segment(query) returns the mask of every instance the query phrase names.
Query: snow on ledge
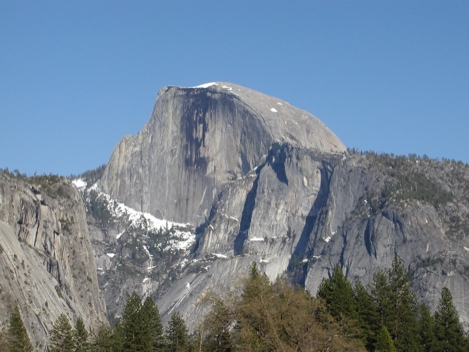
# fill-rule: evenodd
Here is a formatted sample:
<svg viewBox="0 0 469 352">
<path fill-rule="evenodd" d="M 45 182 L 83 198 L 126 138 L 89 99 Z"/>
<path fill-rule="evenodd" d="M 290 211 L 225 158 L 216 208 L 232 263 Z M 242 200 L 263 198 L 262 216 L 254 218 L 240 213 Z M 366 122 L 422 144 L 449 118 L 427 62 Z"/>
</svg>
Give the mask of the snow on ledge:
<svg viewBox="0 0 469 352">
<path fill-rule="evenodd" d="M 257 237 L 253 237 L 249 239 L 249 241 L 258 242 L 264 242 L 264 238 Z"/>
<path fill-rule="evenodd" d="M 228 258 L 227 256 L 222 254 L 213 253 L 211 254 L 218 258 L 222 259 L 226 259 Z"/>
<path fill-rule="evenodd" d="M 193 87 L 194 88 L 207 88 L 214 85 L 218 86 L 218 84 L 214 82 L 210 82 L 208 83 L 203 84 Z"/>
<path fill-rule="evenodd" d="M 187 251 L 195 241 L 195 235 L 188 224 L 175 223 L 163 219 L 159 219 L 148 213 L 140 212 L 114 200 L 107 194 L 101 192 L 96 185 L 96 189 L 102 197 L 106 199 L 107 203 L 107 207 L 113 217 L 118 217 L 127 216 L 130 223 L 122 232 L 116 235 L 116 239 L 119 240 L 123 234 L 130 230 L 131 231 L 135 228 L 144 228 L 148 231 L 157 231 L 161 229 L 174 229 L 170 237 L 168 244 L 165 248 L 165 250 L 172 249 Z M 147 247 L 143 247 L 149 257 L 151 263 L 152 257 L 149 252 Z M 106 254 L 111 258 L 117 254 L 111 253 Z M 147 268 L 149 271 L 155 267 L 153 266 Z"/>
<path fill-rule="evenodd" d="M 278 111 L 274 108 L 271 108 L 270 110 L 275 113 Z"/>
<path fill-rule="evenodd" d="M 79 190 L 83 189 L 87 186 L 87 182 L 86 182 L 82 179 L 74 179 L 76 180 L 72 180 L 72 182 Z"/>
<path fill-rule="evenodd" d="M 112 258 L 117 254 L 113 253 L 107 253 L 106 255 L 111 258 Z"/>
</svg>

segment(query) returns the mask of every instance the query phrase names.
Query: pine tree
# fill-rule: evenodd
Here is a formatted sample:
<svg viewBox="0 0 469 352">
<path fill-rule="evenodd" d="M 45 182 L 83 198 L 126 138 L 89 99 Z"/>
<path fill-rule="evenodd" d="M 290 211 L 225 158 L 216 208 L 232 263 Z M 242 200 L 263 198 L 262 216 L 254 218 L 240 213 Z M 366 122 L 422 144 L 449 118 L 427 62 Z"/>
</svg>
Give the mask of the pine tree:
<svg viewBox="0 0 469 352">
<path fill-rule="evenodd" d="M 390 316 L 393 309 L 393 304 L 391 296 L 391 288 L 388 282 L 388 278 L 385 272 L 380 268 L 374 273 L 373 280 L 371 286 L 371 295 L 375 303 L 377 314 L 379 326 L 385 325 L 391 321 Z"/>
<path fill-rule="evenodd" d="M 386 326 L 393 340 L 396 349 L 400 351 L 418 351 L 420 347 L 415 336 L 418 336 L 417 315 L 417 305 L 415 295 L 411 289 L 411 285 L 410 278 L 404 266 L 404 262 L 395 254 L 391 269 L 386 271 L 379 269 L 375 273 L 373 280 L 371 292 L 376 305 L 380 324 Z"/>
<path fill-rule="evenodd" d="M 179 312 L 172 313 L 172 315 L 165 332 L 166 344 L 166 351 L 173 352 L 180 352 L 187 351 L 189 346 L 189 340 L 188 331 L 184 320 Z"/>
<path fill-rule="evenodd" d="M 92 336 L 92 342 L 91 344 L 93 351 L 100 352 L 112 352 L 114 344 L 113 342 L 112 329 L 105 325 L 101 324 L 98 329 Z"/>
<path fill-rule="evenodd" d="M 388 271 L 389 281 L 392 293 L 393 309 L 390 314 L 391 320 L 390 325 L 386 325 L 393 338 L 396 349 L 408 351 L 419 351 L 420 347 L 415 336 L 418 336 L 417 313 L 418 309 L 417 300 L 414 292 L 412 291 L 410 277 L 404 265 L 404 262 L 396 253 L 390 270 Z"/>
<path fill-rule="evenodd" d="M 420 344 L 424 351 L 431 352 L 435 351 L 435 344 L 436 342 L 434 332 L 434 320 L 430 312 L 429 307 L 425 304 L 421 304 L 419 311 L 419 315 L 418 324 L 419 332 Z"/>
<path fill-rule="evenodd" d="M 358 315 L 356 309 L 354 296 L 352 287 L 346 276 L 343 274 L 342 269 L 338 263 L 334 268 L 331 277 L 328 279 L 323 279 L 318 289 L 317 296 L 325 300 L 329 311 L 332 315 L 338 319 L 343 316 L 353 319 L 358 319 Z"/>
<path fill-rule="evenodd" d="M 20 312 L 17 305 L 13 310 L 10 315 L 8 331 L 8 342 L 9 348 L 11 352 L 18 352 L 22 351 L 29 352 L 33 350 L 33 348 L 30 341 L 25 327 L 22 320 Z"/>
<path fill-rule="evenodd" d="M 270 287 L 270 282 L 267 276 L 261 273 L 258 268 L 255 262 L 251 266 L 249 272 L 249 277 L 245 283 L 244 288 L 242 295 L 242 299 L 246 301 L 250 301 L 254 297 L 258 297 L 261 292 L 266 289 Z"/>
<path fill-rule="evenodd" d="M 355 303 L 358 316 L 358 325 L 360 329 L 360 337 L 363 339 L 368 350 L 372 350 L 375 347 L 377 331 L 379 331 L 378 315 L 375 303 L 372 296 L 367 291 L 359 280 L 355 285 L 354 291 Z"/>
<path fill-rule="evenodd" d="M 67 318 L 64 314 L 61 314 L 53 324 L 53 328 L 50 335 L 49 346 L 49 351 L 54 352 L 71 352 L 74 350 L 72 326 L 70 324 Z"/>
<path fill-rule="evenodd" d="M 452 295 L 448 288 L 444 287 L 442 291 L 437 310 L 434 315 L 435 324 L 436 350 L 438 351 L 453 352 L 457 352 L 466 350 L 464 332 L 460 323 L 458 314 L 452 300 Z"/>
<path fill-rule="evenodd" d="M 383 325 L 381 328 L 379 333 L 377 337 L 376 347 L 375 351 L 378 352 L 395 352 L 396 350 L 395 345 L 394 347 L 393 341 L 386 327 Z"/>
<path fill-rule="evenodd" d="M 203 325 L 205 333 L 203 344 L 204 350 L 218 352 L 227 351 L 231 351 L 232 347 L 232 341 L 230 331 L 231 326 L 233 322 L 233 315 L 228 307 L 224 303 L 220 297 L 215 297 L 212 302 L 211 310 L 204 319 L 204 323 Z"/>
<path fill-rule="evenodd" d="M 145 344 L 143 340 L 144 326 L 141 317 L 141 310 L 142 306 L 140 298 L 136 292 L 135 292 L 130 295 L 128 295 L 124 309 L 121 323 L 123 342 L 123 346 L 126 351 L 131 351 L 135 352 L 144 350 L 144 346 Z"/>
<path fill-rule="evenodd" d="M 255 262 L 250 266 L 249 275 L 245 281 L 238 308 L 237 317 L 237 322 L 238 326 L 236 328 L 239 332 L 239 337 L 243 340 L 243 344 L 247 345 L 252 350 L 259 350 L 261 344 L 266 345 L 270 343 L 265 336 L 271 336 L 272 326 L 271 321 L 267 320 L 268 312 L 272 311 L 272 305 L 274 297 L 274 292 L 271 284 L 267 276 L 259 271 Z M 277 340 L 271 343 L 279 345 L 281 342 Z"/>
<path fill-rule="evenodd" d="M 75 352 L 84 352 L 89 351 L 88 334 L 82 318 L 78 317 L 76 321 L 76 322 L 73 333 L 74 349 Z"/>
<path fill-rule="evenodd" d="M 158 309 L 156 305 L 151 297 L 147 297 L 145 300 L 141 310 L 141 320 L 143 323 L 143 333 L 142 331 L 144 347 L 142 351 L 160 351 L 164 350 L 164 341 L 163 328 L 160 315 Z"/>
<path fill-rule="evenodd" d="M 122 325 L 122 321 L 118 321 L 114 327 L 112 329 L 112 351 L 115 352 L 123 352 L 127 350 L 125 347 L 125 336 L 124 331 Z"/>
</svg>

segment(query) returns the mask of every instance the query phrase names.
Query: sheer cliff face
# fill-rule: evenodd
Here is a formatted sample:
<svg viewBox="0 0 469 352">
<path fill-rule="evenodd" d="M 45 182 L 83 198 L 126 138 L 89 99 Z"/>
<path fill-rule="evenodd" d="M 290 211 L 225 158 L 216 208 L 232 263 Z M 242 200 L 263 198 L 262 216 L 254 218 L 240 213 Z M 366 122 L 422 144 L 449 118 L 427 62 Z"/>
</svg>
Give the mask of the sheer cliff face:
<svg viewBox="0 0 469 352">
<path fill-rule="evenodd" d="M 165 87 L 159 92 L 155 108 L 149 122 L 136 137 L 126 136 L 115 148 L 101 182 L 103 191 L 137 210 L 147 212 L 159 217 L 180 222 L 190 222 L 197 225 L 203 223 L 208 216 L 214 198 L 224 184 L 245 175 L 260 163 L 274 143 L 283 143 L 330 153 L 343 152 L 345 148 L 338 138 L 317 118 L 278 99 L 230 83 L 217 83 L 207 87 L 191 88 Z"/>
<path fill-rule="evenodd" d="M 314 151 L 283 145 L 272 148 L 263 164 L 243 178 L 226 185 L 217 197 L 195 253 L 197 259 L 212 258 L 205 272 L 184 274 L 159 301 L 160 311 L 167 316 L 176 308 L 186 313 L 189 324 L 195 324 L 204 312 L 195 302 L 197 297 L 209 288 L 230 287 L 234 278 L 247 271 L 250 264 L 255 261 L 272 281 L 285 274 L 314 294 L 324 277 L 328 276 L 338 262 L 352 282 L 358 279 L 366 286 L 378 268 L 389 268 L 396 252 L 404 260 L 414 280 L 414 287 L 420 299 L 435 309 L 443 286 L 450 288 L 461 319 L 467 327 L 469 323 L 469 299 L 466 293 L 469 289 L 467 276 L 469 243 L 467 232 L 469 228 L 469 167 L 440 162 L 404 159 L 404 166 L 392 167 L 385 162 L 374 156 L 321 154 Z M 412 175 L 413 179 L 405 183 L 405 175 Z M 424 192 L 416 193 L 417 187 L 425 188 Z"/>
<path fill-rule="evenodd" d="M 469 166 L 456 163 L 375 155 L 349 155 L 340 141 L 315 117 L 280 100 L 228 83 L 219 84 L 196 88 L 167 87 L 161 90 L 151 120 L 136 137 L 125 137 L 116 147 L 101 181 L 102 190 L 131 207 L 165 219 L 191 223 L 199 229 L 195 248 L 180 261 L 181 269 L 171 287 L 160 291 L 158 304 L 163 317 L 169 317 L 174 310 L 182 311 L 190 326 L 194 327 L 204 312 L 202 307 L 196 304 L 198 296 L 208 289 L 228 286 L 255 261 L 272 280 L 284 275 L 301 284 L 314 295 L 323 277 L 327 277 L 338 262 L 352 281 L 360 279 L 364 285 L 370 282 L 377 268 L 389 268 L 396 252 L 404 260 L 414 280 L 418 295 L 432 306 L 436 306 L 442 287 L 449 287 L 462 320 L 469 325 L 468 273 L 469 263 Z M 140 292 L 156 295 L 154 289 Z"/>
<path fill-rule="evenodd" d="M 47 333 L 52 329 L 52 324 L 62 312 L 66 314 L 73 325 L 77 316 L 81 316 L 88 327 L 93 328 L 106 321 L 106 310 L 104 301 L 98 286 L 93 253 L 88 233 L 84 209 L 80 194 L 70 182 L 53 176 L 41 176 L 27 183 L 0 173 L 0 271 L 0 310 L 5 313 L 11 305 L 17 304 L 32 341 L 38 347 L 45 346 Z M 8 314 L 1 314 L 3 324 Z"/>
</svg>

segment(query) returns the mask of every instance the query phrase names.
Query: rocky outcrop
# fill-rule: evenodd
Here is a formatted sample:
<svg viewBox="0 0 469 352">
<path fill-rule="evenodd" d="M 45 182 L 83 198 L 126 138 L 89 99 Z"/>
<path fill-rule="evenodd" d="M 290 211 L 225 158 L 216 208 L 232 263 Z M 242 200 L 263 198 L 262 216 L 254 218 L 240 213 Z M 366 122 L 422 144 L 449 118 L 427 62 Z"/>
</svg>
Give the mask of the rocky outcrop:
<svg viewBox="0 0 469 352">
<path fill-rule="evenodd" d="M 230 83 L 215 83 L 193 88 L 167 87 L 160 90 L 154 110 L 149 122 L 136 137 L 125 136 L 114 150 L 101 181 L 102 190 L 114 198 L 139 211 L 148 212 L 158 217 L 179 222 L 189 222 L 197 225 L 204 222 L 208 216 L 213 201 L 223 185 L 229 181 L 242 177 L 259 164 L 275 143 L 307 148 L 330 153 L 344 152 L 345 148 L 338 138 L 317 118 L 278 99 Z"/>
<path fill-rule="evenodd" d="M 138 212 L 114 200 L 94 187 L 88 187 L 82 180 L 74 181 L 79 187 L 86 206 L 88 228 L 92 241 L 98 273 L 98 281 L 105 299 L 109 320 L 112 325 L 121 315 L 128 295 L 136 292 L 143 297 L 150 295 L 154 297 L 165 291 L 185 268 L 189 262 L 187 258 L 195 242 L 194 228 L 187 224 L 180 224 L 158 219 L 147 213 Z"/>
<path fill-rule="evenodd" d="M 340 263 L 351 280 L 361 279 L 365 283 L 370 282 L 377 268 L 389 268 L 395 252 L 403 259 L 413 279 L 415 289 L 421 301 L 427 302 L 431 308 L 435 309 L 443 287 L 448 287 L 451 291 L 462 321 L 469 327 L 469 300 L 466 293 L 469 288 L 469 237 L 469 167 L 460 163 L 388 156 L 370 153 L 366 155 L 354 155 L 336 165 L 330 179 L 328 197 L 322 213 L 308 239 L 306 248 L 301 253 L 308 261 L 297 269 L 304 272 L 304 285 L 312 292 L 316 292 L 321 277 L 328 275 L 336 263 Z"/>
<path fill-rule="evenodd" d="M 376 155 L 328 155 L 284 145 L 272 149 L 264 163 L 243 178 L 226 185 L 215 202 L 203 233 L 199 238 L 195 259 L 212 258 L 205 271 L 195 275 L 191 273 L 181 278 L 159 301 L 160 309 L 167 317 L 175 308 L 185 312 L 190 325 L 194 327 L 205 311 L 196 303 L 198 297 L 209 289 L 229 288 L 234 279 L 246 271 L 252 262 L 256 262 L 272 281 L 284 274 L 314 294 L 324 277 L 328 276 L 338 262 L 352 282 L 359 280 L 367 286 L 378 268 L 389 268 L 396 252 L 404 261 L 413 279 L 415 289 L 420 299 L 435 309 L 443 286 L 450 288 L 461 319 L 467 327 L 469 322 L 468 297 L 469 240 L 466 233 L 469 228 L 469 166 L 457 165 L 460 182 L 448 182 L 447 169 L 455 166 L 447 165 L 443 167 L 441 162 L 420 160 L 420 164 L 406 158 L 405 164 L 412 164 L 408 171 L 404 168 L 393 169 L 390 173 L 387 165 L 383 165 Z M 413 182 L 393 188 L 394 183 L 408 173 L 413 174 L 416 180 L 423 176 L 428 182 L 425 192 L 408 194 L 405 189 L 414 187 Z M 433 192 L 434 196 L 427 200 L 421 199 Z M 444 185 L 453 192 L 442 191 Z"/>
<path fill-rule="evenodd" d="M 61 313 L 65 313 L 73 325 L 78 316 L 82 317 L 87 327 L 94 328 L 107 321 L 105 303 L 99 289 L 93 252 L 90 242 L 82 200 L 76 188 L 67 179 L 54 176 L 41 176 L 29 178 L 25 181 L 0 173 L 0 306 L 2 311 L 1 318 L 3 325 L 8 316 L 7 312 L 15 303 L 19 308 L 31 339 L 37 350 L 43 350 L 53 323 Z"/>
<path fill-rule="evenodd" d="M 400 157 L 370 153 L 349 155 L 339 140 L 315 117 L 280 100 L 228 83 L 215 83 L 193 88 L 164 87 L 160 92 L 150 121 L 136 137 L 124 137 L 114 151 L 100 183 L 101 190 L 131 207 L 163 219 L 188 222 L 198 229 L 197 240 L 191 252 L 182 254 L 168 268 L 171 280 L 162 290 L 138 288 L 140 293 L 157 297 L 161 313 L 166 318 L 175 310 L 182 311 L 190 327 L 194 328 L 205 311 L 198 303 L 198 297 L 209 289 L 232 288 L 234 279 L 241 274 L 255 261 L 273 281 L 280 276 L 287 276 L 314 294 L 323 278 L 328 276 L 336 264 L 340 263 L 349 279 L 368 285 L 377 268 L 389 268 L 396 253 L 405 261 L 420 299 L 435 309 L 442 287 L 449 287 L 463 323 L 469 324 L 469 303 L 466 293 L 469 289 L 469 166 L 457 162 L 431 160 L 414 156 Z M 160 278 L 152 275 L 153 287 L 162 287 Z M 147 243 L 149 234 L 142 234 L 141 243 Z M 113 272 L 109 269 L 105 275 L 111 279 Z M 113 261 L 120 264 L 119 253 Z"/>
</svg>

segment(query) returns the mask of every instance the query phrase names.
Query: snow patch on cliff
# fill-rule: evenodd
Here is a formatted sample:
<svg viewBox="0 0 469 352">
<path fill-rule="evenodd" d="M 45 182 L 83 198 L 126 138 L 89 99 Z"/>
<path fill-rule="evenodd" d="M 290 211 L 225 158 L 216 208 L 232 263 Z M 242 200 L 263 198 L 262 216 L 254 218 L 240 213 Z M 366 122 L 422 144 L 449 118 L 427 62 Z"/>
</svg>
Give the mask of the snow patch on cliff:
<svg viewBox="0 0 469 352">
<path fill-rule="evenodd" d="M 210 82 L 208 83 L 203 84 L 193 87 L 194 88 L 207 88 L 214 85 L 218 86 L 218 84 L 214 82 Z"/>
<path fill-rule="evenodd" d="M 86 190 L 86 182 L 80 179 L 71 181 L 78 187 L 80 186 L 79 190 L 88 198 L 87 191 L 94 191 L 98 193 L 97 197 L 102 199 L 106 205 L 107 209 L 114 220 L 124 218 L 127 223 L 127 227 L 116 236 L 117 241 L 126 233 L 131 233 L 135 230 L 143 229 L 148 234 L 157 232 L 161 229 L 170 231 L 171 235 L 166 247 L 163 249 L 164 251 L 175 250 L 180 250 L 187 251 L 196 241 L 194 229 L 190 224 L 185 224 L 173 222 L 164 219 L 160 219 L 148 213 L 140 212 L 113 199 L 107 194 L 100 191 L 98 183 Z M 153 258 L 146 247 L 143 248 L 147 253 L 151 262 Z"/>
<path fill-rule="evenodd" d="M 87 187 L 87 182 L 82 179 L 76 179 L 71 182 L 76 186 L 78 190 L 82 190 Z"/>
<path fill-rule="evenodd" d="M 256 242 L 264 242 L 264 238 L 258 237 L 253 237 L 249 239 L 249 241 Z"/>
</svg>

